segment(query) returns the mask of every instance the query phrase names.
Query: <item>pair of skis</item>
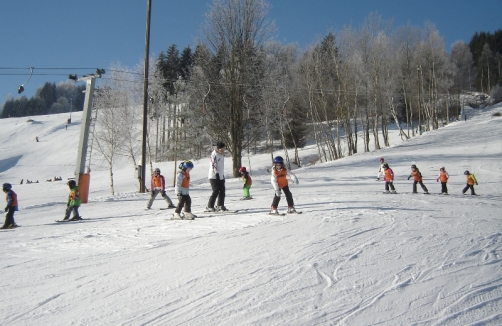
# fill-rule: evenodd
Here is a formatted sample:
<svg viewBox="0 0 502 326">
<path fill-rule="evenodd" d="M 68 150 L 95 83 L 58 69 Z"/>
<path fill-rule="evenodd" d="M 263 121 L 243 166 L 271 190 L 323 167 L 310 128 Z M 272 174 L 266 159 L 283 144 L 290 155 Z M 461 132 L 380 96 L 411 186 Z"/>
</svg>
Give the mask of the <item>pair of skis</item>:
<svg viewBox="0 0 502 326">
<path fill-rule="evenodd" d="M 61 220 L 55 220 L 55 222 L 61 223 L 74 222 L 78 222 L 83 220 L 81 216 L 77 218 L 73 218 L 64 220 L 65 219 Z"/>
<path fill-rule="evenodd" d="M 304 212 L 298 211 L 294 211 L 296 212 L 279 213 L 270 213 L 267 215 L 276 216 L 282 216 L 298 214 L 302 214 Z"/>
</svg>

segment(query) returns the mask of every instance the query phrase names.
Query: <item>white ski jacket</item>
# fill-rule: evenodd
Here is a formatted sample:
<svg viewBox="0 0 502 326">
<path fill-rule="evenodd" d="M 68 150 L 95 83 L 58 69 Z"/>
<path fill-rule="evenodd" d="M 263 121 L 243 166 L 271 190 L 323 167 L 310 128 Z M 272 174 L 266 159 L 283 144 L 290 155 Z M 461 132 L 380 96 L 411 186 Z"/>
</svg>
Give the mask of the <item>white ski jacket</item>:
<svg viewBox="0 0 502 326">
<path fill-rule="evenodd" d="M 220 180 L 224 180 L 224 155 L 220 154 L 217 150 L 213 150 L 213 151 L 210 157 L 210 163 L 209 168 L 208 179 L 216 179 L 216 175 L 218 172 Z"/>
</svg>

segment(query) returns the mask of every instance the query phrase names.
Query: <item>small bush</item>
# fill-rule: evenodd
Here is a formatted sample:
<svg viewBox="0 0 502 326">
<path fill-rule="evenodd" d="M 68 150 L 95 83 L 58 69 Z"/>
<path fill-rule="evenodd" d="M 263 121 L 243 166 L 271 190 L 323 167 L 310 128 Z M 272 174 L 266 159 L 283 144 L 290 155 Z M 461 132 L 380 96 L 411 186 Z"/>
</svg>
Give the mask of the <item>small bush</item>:
<svg viewBox="0 0 502 326">
<path fill-rule="evenodd" d="M 495 112 L 497 113 L 493 113 L 492 116 L 493 117 L 501 117 L 502 115 L 502 113 L 500 112 Z"/>
</svg>

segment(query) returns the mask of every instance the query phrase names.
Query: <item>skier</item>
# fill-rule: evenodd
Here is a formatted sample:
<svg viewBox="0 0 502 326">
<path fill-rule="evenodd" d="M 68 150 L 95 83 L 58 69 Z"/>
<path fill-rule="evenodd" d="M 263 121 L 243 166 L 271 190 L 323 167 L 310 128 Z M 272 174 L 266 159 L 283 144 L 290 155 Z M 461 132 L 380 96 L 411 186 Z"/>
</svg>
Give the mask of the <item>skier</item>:
<svg viewBox="0 0 502 326">
<path fill-rule="evenodd" d="M 376 180 L 379 181 L 381 175 L 384 171 L 383 165 L 385 164 L 384 158 L 382 156 L 380 159 L 380 165 Z"/>
<path fill-rule="evenodd" d="M 70 190 L 68 197 L 67 203 L 67 207 L 63 221 L 64 220 L 69 220 L 70 215 L 73 211 L 73 217 L 70 219 L 73 221 L 80 220 L 82 219 L 79 215 L 78 209 L 81 203 L 81 200 L 79 194 L 79 190 L 75 180 L 70 180 L 67 184 Z"/>
<path fill-rule="evenodd" d="M 173 215 L 173 219 L 181 219 L 192 220 L 196 217 L 191 211 L 191 198 L 189 194 L 190 172 L 194 166 L 191 161 L 185 160 L 184 162 L 180 163 L 176 181 L 176 192 L 178 199 L 178 204 Z M 179 215 L 184 207 L 184 216 Z"/>
<path fill-rule="evenodd" d="M 467 177 L 467 183 L 462 192 L 465 196 L 466 191 L 469 189 L 471 190 L 471 195 L 476 195 L 474 188 L 474 184 L 477 185 L 478 185 L 477 179 L 475 178 L 474 174 L 470 173 L 467 169 L 464 173 Z"/>
<path fill-rule="evenodd" d="M 6 193 L 6 197 L 7 205 L 5 208 L 5 212 L 7 212 L 3 226 L 0 229 L 14 228 L 18 227 L 14 220 L 14 214 L 18 209 L 17 195 L 12 189 L 12 185 L 9 183 L 4 183 L 2 187 L 3 192 Z"/>
<path fill-rule="evenodd" d="M 247 173 L 246 167 L 241 167 L 239 170 L 239 172 L 242 177 L 243 183 L 244 183 L 243 188 L 244 195 L 243 196 L 241 199 L 242 200 L 248 200 L 253 198 L 250 195 L 250 190 L 252 183 L 252 179 L 248 172 Z"/>
<path fill-rule="evenodd" d="M 294 204 L 293 197 L 289 189 L 287 177 L 292 181 L 298 184 L 298 179 L 293 173 L 288 171 L 284 165 L 284 159 L 280 156 L 276 156 L 273 161 L 274 164 L 272 168 L 271 177 L 271 182 L 273 186 L 275 191 L 275 195 L 272 203 L 271 208 L 270 214 L 275 215 L 279 214 L 277 209 L 279 202 L 281 198 L 281 190 L 283 191 L 286 197 L 287 202 L 288 206 L 288 213 L 297 213 L 295 209 Z"/>
<path fill-rule="evenodd" d="M 208 177 L 212 189 L 212 193 L 210 197 L 205 212 L 228 211 L 224 204 L 225 202 L 225 190 L 224 167 L 224 155 L 226 147 L 223 142 L 218 142 L 210 157 L 210 163 Z M 217 208 L 214 207 L 217 198 Z"/>
<path fill-rule="evenodd" d="M 168 208 L 175 208 L 175 207 L 171 200 L 169 196 L 167 196 L 165 189 L 165 179 L 163 175 L 161 175 L 161 170 L 158 168 L 156 168 L 152 176 L 151 181 L 151 196 L 147 204 L 147 210 L 150 209 L 154 200 L 159 193 L 161 193 L 161 195 L 164 199 L 168 205 Z"/>
<path fill-rule="evenodd" d="M 436 180 L 437 182 L 441 181 L 441 194 L 446 195 L 448 194 L 447 187 L 447 182 L 449 178 L 449 176 L 446 170 L 445 171 L 445 167 L 441 167 L 440 170 L 439 174 Z"/>
<path fill-rule="evenodd" d="M 393 171 L 385 161 L 382 165 L 383 171 L 383 175 L 385 183 L 385 192 L 383 193 L 390 194 L 388 193 L 396 194 L 395 188 L 393 184 L 394 179 L 394 175 Z M 390 187 L 391 191 L 388 191 Z"/>
<path fill-rule="evenodd" d="M 411 165 L 411 167 L 412 171 L 408 178 L 408 181 L 412 176 L 414 179 L 413 188 L 413 192 L 414 194 L 417 193 L 417 184 L 418 182 L 421 186 L 425 194 L 429 194 L 428 190 L 424 184 L 423 185 L 422 177 L 421 173 L 415 164 Z"/>
</svg>

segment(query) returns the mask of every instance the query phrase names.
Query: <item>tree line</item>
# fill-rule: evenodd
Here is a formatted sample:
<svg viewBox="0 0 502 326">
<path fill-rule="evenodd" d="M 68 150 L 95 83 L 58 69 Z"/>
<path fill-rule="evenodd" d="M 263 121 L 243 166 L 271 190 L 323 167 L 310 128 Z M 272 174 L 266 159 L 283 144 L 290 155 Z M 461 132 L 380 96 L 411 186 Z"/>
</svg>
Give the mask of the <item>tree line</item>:
<svg viewBox="0 0 502 326">
<path fill-rule="evenodd" d="M 31 116 L 47 114 L 63 113 L 72 111 L 82 111 L 85 95 L 82 91 L 85 90 L 85 86 L 77 85 L 70 81 L 57 83 L 59 84 L 47 82 L 42 86 L 37 89 L 35 96 L 28 99 L 25 95 L 15 99 L 10 97 L 4 102 L 0 116 L 2 118 Z"/>
<path fill-rule="evenodd" d="M 264 1 L 219 0 L 214 2 L 206 17 L 200 38 L 194 49 L 187 47 L 180 52 L 174 43 L 156 58 L 151 58 L 149 88 L 148 154 L 151 162 L 203 158 L 217 141 L 224 141 L 232 158 L 233 175 L 237 176 L 246 154 L 267 151 L 272 155 L 282 149 L 287 161 L 299 165 L 298 149 L 304 146 L 307 138 L 315 140 L 319 162 L 328 161 L 355 154 L 361 147 L 365 151 L 389 146 L 389 125 L 395 122 L 404 140 L 428 130 L 437 129 L 460 116 L 464 92 L 478 90 L 479 85 L 485 85 L 484 91 L 497 89 L 500 85 L 500 50 L 495 44 L 501 32 L 476 34 L 469 44 L 456 42 L 449 53 L 445 50 L 444 40 L 433 24 L 427 23 L 422 27 L 408 25 L 395 27 L 375 14 L 370 15 L 360 28 L 346 28 L 336 33 L 329 33 L 303 51 L 295 44 L 284 44 L 270 40 L 272 26 L 268 20 L 268 4 Z M 135 129 L 135 144 L 139 144 L 141 108 L 131 102 L 127 107 L 111 100 L 112 106 L 104 107 L 115 112 L 131 110 L 131 121 L 124 139 L 131 137 L 130 131 Z M 480 34 L 494 55 L 487 56 L 486 44 L 478 57 L 473 55 L 474 44 L 481 43 Z M 135 69 L 138 85 L 142 84 L 142 64 Z M 117 94 L 125 90 L 123 83 L 109 88 Z M 108 80 L 117 83 L 126 77 L 111 75 Z M 135 150 L 131 143 L 128 149 L 121 151 L 131 153 Z M 290 158 L 287 149 L 294 149 L 294 157 Z M 141 87 L 137 86 L 137 98 L 141 98 Z M 125 70 L 120 66 L 108 70 Z"/>
</svg>

